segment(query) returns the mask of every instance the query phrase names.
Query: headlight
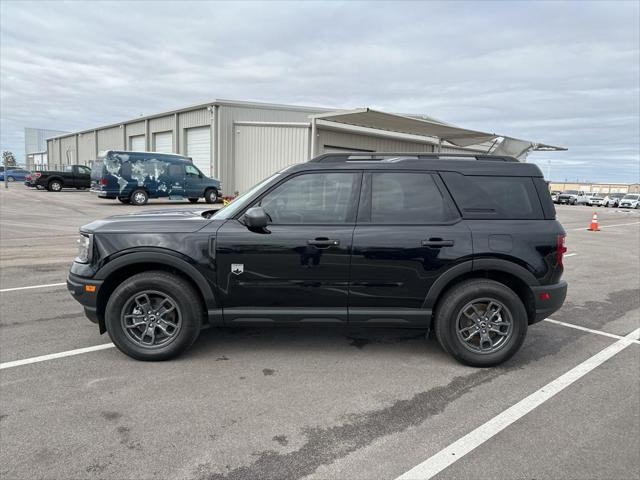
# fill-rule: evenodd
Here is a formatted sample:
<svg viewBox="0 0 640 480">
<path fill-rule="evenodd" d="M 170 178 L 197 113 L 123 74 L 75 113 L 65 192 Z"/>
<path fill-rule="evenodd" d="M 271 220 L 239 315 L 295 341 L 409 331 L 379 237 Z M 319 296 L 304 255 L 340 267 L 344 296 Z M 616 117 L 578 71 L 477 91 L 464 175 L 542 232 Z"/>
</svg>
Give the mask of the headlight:
<svg viewBox="0 0 640 480">
<path fill-rule="evenodd" d="M 81 263 L 89 263 L 92 257 L 93 243 L 93 235 L 89 234 L 81 233 L 79 239 L 77 240 L 78 244 L 78 254 L 74 261 Z"/>
</svg>

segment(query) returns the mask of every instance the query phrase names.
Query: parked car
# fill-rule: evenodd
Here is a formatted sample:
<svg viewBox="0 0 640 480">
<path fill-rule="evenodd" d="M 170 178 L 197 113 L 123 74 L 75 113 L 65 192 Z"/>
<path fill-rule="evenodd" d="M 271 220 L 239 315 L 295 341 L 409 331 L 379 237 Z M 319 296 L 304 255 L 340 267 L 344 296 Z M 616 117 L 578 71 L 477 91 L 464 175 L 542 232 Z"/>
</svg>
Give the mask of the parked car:
<svg viewBox="0 0 640 480">
<path fill-rule="evenodd" d="M 142 205 L 146 204 L 149 198 L 167 197 L 173 199 L 186 199 L 195 204 L 202 197 L 208 203 L 216 203 L 221 196 L 221 182 L 214 178 L 209 178 L 194 166 L 190 158 L 179 155 L 144 152 L 111 151 L 101 152 L 92 169 L 92 191 L 96 191 L 100 198 L 117 199 L 123 203 Z"/>
<path fill-rule="evenodd" d="M 621 199 L 623 198 L 625 194 L 623 193 L 610 193 L 604 197 L 603 201 L 603 205 L 606 207 L 618 207 Z"/>
<path fill-rule="evenodd" d="M 591 192 L 587 192 L 583 190 L 567 190 L 558 196 L 558 204 L 566 204 L 571 205 L 582 204 L 586 204 L 587 200 L 591 196 Z"/>
<path fill-rule="evenodd" d="M 35 182 L 35 187 L 45 188 L 52 192 L 59 192 L 64 188 L 86 189 L 90 187 L 90 181 L 91 169 L 83 165 L 65 165 L 62 170 L 54 170 L 38 171 L 34 172 Z"/>
<path fill-rule="evenodd" d="M 220 210 L 166 210 L 114 216 L 80 227 L 79 252 L 71 267 L 66 285 L 75 299 L 84 306 L 87 317 L 98 324 L 100 333 L 107 332 L 119 350 L 139 360 L 164 360 L 186 351 L 204 326 L 271 325 L 303 325 L 400 326 L 434 331 L 442 347 L 463 364 L 492 367 L 511 357 L 522 345 L 529 325 L 548 317 L 563 304 L 568 284 L 562 279 L 565 232 L 558 220 L 541 170 L 533 163 L 521 163 L 510 157 L 475 155 L 453 162 L 435 154 L 366 154 L 330 153 L 273 174 Z"/>
<path fill-rule="evenodd" d="M 626 194 L 620 201 L 619 207 L 624 208 L 633 208 L 635 209 L 640 208 L 640 194 Z"/>
<path fill-rule="evenodd" d="M 551 196 L 552 200 L 554 203 L 558 203 L 559 195 L 563 192 L 559 191 L 555 190 L 556 191 L 551 191 Z"/>
<path fill-rule="evenodd" d="M 584 205 L 591 206 L 601 206 L 603 205 L 604 197 L 600 195 L 597 193 L 589 193 L 578 203 L 586 204 Z"/>
<path fill-rule="evenodd" d="M 28 170 L 17 168 L 7 168 L 6 170 L 0 171 L 0 181 L 5 181 L 5 175 L 8 182 L 20 181 L 24 181 L 26 177 L 30 172 Z"/>
</svg>

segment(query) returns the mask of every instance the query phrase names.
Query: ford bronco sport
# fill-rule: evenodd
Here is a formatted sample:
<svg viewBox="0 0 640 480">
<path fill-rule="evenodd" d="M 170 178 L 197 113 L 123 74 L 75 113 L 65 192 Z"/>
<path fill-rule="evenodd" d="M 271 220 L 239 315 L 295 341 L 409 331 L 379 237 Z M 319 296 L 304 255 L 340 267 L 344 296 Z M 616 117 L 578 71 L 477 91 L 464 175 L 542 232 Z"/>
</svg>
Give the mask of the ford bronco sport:
<svg viewBox="0 0 640 480">
<path fill-rule="evenodd" d="M 561 308 L 568 285 L 562 280 L 565 231 L 556 218 L 548 188 L 538 167 L 509 157 L 483 155 L 330 153 L 287 168 L 266 179 L 217 212 L 212 210 L 167 210 L 116 216 L 90 223 L 80 229 L 79 252 L 68 275 L 68 289 L 84 307 L 86 314 L 126 355 L 143 360 L 171 359 L 191 346 L 203 327 L 249 325 L 323 325 L 382 326 L 433 329 L 441 347 L 462 363 L 480 367 L 497 365 L 511 357 L 522 346 L 528 327 Z"/>
</svg>

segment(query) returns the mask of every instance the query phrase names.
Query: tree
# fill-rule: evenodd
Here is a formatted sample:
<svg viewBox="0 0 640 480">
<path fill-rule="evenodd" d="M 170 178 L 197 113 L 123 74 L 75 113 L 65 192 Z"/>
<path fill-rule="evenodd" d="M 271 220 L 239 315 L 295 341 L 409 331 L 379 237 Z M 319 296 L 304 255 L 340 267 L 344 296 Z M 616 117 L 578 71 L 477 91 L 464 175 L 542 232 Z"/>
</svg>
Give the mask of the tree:
<svg viewBox="0 0 640 480">
<path fill-rule="evenodd" d="M 13 153 L 9 151 L 3 151 L 2 153 L 3 165 L 6 167 L 15 167 L 16 165 L 16 161 L 15 157 Z"/>
</svg>

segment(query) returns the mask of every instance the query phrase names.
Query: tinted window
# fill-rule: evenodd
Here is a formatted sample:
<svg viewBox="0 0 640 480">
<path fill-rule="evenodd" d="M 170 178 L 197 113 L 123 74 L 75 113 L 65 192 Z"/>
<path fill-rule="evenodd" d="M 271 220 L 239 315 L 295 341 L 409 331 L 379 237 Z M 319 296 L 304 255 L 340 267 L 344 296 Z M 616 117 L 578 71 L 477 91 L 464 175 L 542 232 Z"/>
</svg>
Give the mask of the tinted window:
<svg viewBox="0 0 640 480">
<path fill-rule="evenodd" d="M 198 169 L 195 167 L 191 165 L 185 165 L 186 174 L 188 175 L 192 175 L 199 176 L 200 173 Z"/>
<path fill-rule="evenodd" d="M 451 216 L 441 193 L 430 174 L 422 173 L 390 173 L 373 173 L 371 187 L 371 222 L 379 224 L 421 224 L 438 223 L 449 220 Z"/>
<path fill-rule="evenodd" d="M 356 200 L 358 192 L 358 182 L 361 174 L 353 173 L 310 173 L 293 177 L 283 183 L 263 197 L 259 204 L 264 208 L 274 224 L 334 224 L 349 223 L 354 220 Z"/>
<path fill-rule="evenodd" d="M 79 173 L 84 174 L 89 174 L 91 173 L 91 169 L 85 166 L 79 166 Z"/>
<path fill-rule="evenodd" d="M 479 176 L 467 176 L 450 172 L 442 172 L 442 176 L 456 203 L 466 218 L 534 219 L 539 219 L 543 218 L 541 205 L 531 177 Z"/>
<path fill-rule="evenodd" d="M 63 169 L 64 172 L 69 172 L 67 173 L 73 172 L 73 166 L 71 165 L 65 165 Z"/>
<path fill-rule="evenodd" d="M 184 171 L 183 166 L 184 165 L 178 164 L 170 164 L 169 167 L 169 175 L 173 177 L 180 177 L 182 176 Z"/>
</svg>

